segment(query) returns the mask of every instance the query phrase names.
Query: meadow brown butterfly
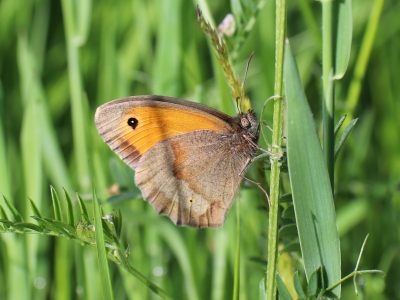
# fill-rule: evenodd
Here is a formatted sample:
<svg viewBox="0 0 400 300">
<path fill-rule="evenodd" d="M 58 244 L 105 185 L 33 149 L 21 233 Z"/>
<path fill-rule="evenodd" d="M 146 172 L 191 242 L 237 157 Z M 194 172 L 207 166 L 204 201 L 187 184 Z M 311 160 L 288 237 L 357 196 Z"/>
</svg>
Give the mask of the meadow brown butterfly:
<svg viewBox="0 0 400 300">
<path fill-rule="evenodd" d="M 242 173 L 256 154 L 258 135 L 258 126 L 255 114 L 251 111 L 232 117 L 203 105 L 180 99 L 161 96 L 133 96 L 112 101 L 99 107 L 95 115 L 96 126 L 101 136 L 111 149 L 117 153 L 122 160 L 135 170 L 135 182 L 143 194 L 143 198 L 150 202 L 158 213 L 167 215 L 175 224 L 199 227 L 217 227 L 222 225 L 227 212 L 243 177 Z"/>
</svg>

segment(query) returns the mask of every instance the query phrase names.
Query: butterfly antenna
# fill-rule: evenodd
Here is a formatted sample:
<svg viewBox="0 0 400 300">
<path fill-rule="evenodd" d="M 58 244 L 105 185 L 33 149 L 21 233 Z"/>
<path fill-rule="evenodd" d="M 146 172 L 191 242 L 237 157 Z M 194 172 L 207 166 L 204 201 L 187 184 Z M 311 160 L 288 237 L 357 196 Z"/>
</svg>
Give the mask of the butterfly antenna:
<svg viewBox="0 0 400 300">
<path fill-rule="evenodd" d="M 235 100 L 237 108 L 237 110 L 240 114 L 241 113 L 241 109 L 239 103 L 240 98 L 238 96 Z"/>
<path fill-rule="evenodd" d="M 242 83 L 242 91 L 244 91 L 244 88 L 247 77 L 250 64 L 254 56 L 254 52 L 252 52 L 249 57 L 245 68 L 245 72 L 244 79 Z"/>
</svg>

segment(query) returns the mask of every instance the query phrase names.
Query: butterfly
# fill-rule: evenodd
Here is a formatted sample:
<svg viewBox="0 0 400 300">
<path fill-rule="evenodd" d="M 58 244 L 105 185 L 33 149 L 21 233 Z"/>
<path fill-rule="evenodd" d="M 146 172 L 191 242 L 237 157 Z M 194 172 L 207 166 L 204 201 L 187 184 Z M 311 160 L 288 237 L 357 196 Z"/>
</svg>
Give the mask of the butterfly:
<svg viewBox="0 0 400 300">
<path fill-rule="evenodd" d="M 95 114 L 95 123 L 98 131 L 105 142 L 125 163 L 135 170 L 135 183 L 141 191 L 144 199 L 148 201 L 158 213 L 166 215 L 176 224 L 197 227 L 217 227 L 221 226 L 243 179 L 243 174 L 251 161 L 255 157 L 258 146 L 259 127 L 254 111 L 249 111 L 233 117 L 206 106 L 185 100 L 171 97 L 148 95 L 144 96 L 135 96 L 114 100 L 98 107 Z"/>
</svg>

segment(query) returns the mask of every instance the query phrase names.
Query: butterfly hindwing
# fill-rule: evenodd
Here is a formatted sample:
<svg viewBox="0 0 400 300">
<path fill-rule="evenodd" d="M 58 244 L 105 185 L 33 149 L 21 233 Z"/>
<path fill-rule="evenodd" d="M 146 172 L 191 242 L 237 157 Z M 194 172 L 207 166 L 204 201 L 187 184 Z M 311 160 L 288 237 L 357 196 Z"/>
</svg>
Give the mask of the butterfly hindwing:
<svg viewBox="0 0 400 300">
<path fill-rule="evenodd" d="M 144 198 L 148 200 L 159 213 L 168 215 L 174 223 L 198 227 L 217 227 L 223 224 L 226 212 L 230 207 L 242 179 L 241 173 L 251 158 L 244 156 L 238 157 L 229 135 L 206 130 L 202 130 L 169 138 L 151 148 L 140 160 L 135 175 L 135 182 L 142 191 Z"/>
</svg>

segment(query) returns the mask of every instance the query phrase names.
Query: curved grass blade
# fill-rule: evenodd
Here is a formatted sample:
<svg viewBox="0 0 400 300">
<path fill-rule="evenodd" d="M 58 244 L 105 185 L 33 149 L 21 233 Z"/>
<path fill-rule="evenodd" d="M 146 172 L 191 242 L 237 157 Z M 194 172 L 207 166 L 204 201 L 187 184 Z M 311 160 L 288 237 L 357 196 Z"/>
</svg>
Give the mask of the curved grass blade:
<svg viewBox="0 0 400 300">
<path fill-rule="evenodd" d="M 343 115 L 339 120 L 337 123 L 337 125 L 335 127 L 334 133 L 335 137 L 336 137 L 343 124 L 347 117 L 347 115 Z"/>
<path fill-rule="evenodd" d="M 372 7 L 366 30 L 364 34 L 362 42 L 357 58 L 354 69 L 354 74 L 353 74 L 346 100 L 346 112 L 351 116 L 356 108 L 359 101 L 363 80 L 365 76 L 368 64 L 374 44 L 376 35 L 380 21 L 385 1 L 383 0 L 375 0 Z"/>
<path fill-rule="evenodd" d="M 101 212 L 97 198 L 95 193 L 93 190 L 93 201 L 95 224 L 96 247 L 97 251 L 100 272 L 103 288 L 104 295 L 104 299 L 108 299 L 112 300 L 113 298 L 112 286 L 110 276 L 107 255 L 105 248 L 105 241 L 104 237 L 102 220 L 101 216 Z"/>
<path fill-rule="evenodd" d="M 54 219 L 58 221 L 62 221 L 61 205 L 60 202 L 57 191 L 55 190 L 53 186 L 50 187 L 52 202 L 54 214 Z"/>
<path fill-rule="evenodd" d="M 240 290 L 240 207 L 239 202 L 236 206 L 236 245 L 235 254 L 234 275 L 233 297 L 232 299 L 237 300 L 239 300 Z"/>
<path fill-rule="evenodd" d="M 79 203 L 81 214 L 81 215 L 85 221 L 85 222 L 90 224 L 90 221 L 86 205 L 80 196 L 81 195 L 77 195 L 77 198 Z"/>
<path fill-rule="evenodd" d="M 335 159 L 337 158 L 340 151 L 346 140 L 356 124 L 358 120 L 358 118 L 351 120 L 344 130 L 337 143 L 335 149 Z"/>
<path fill-rule="evenodd" d="M 286 300 L 292 300 L 292 298 L 290 294 L 288 289 L 283 281 L 279 275 L 278 273 L 277 275 L 276 281 L 277 283 L 277 287 L 279 294 L 279 299 Z"/>
<path fill-rule="evenodd" d="M 11 214 L 12 214 L 13 220 L 21 222 L 23 222 L 23 218 L 22 216 L 11 202 L 3 195 L 3 197 L 2 197 L 6 206 Z"/>
<path fill-rule="evenodd" d="M 211 299 L 216 300 L 223 299 L 226 294 L 225 287 L 227 268 L 227 240 L 228 236 L 226 231 L 220 230 L 215 232 L 215 236 L 213 238 L 215 245 L 215 253 L 213 259 L 213 265 L 212 270 L 213 268 L 212 289 L 212 294 Z"/>
<path fill-rule="evenodd" d="M 2 166 L 0 169 L 0 194 L 9 197 L 11 196 L 10 179 L 9 167 L 9 163 L 7 159 L 7 153 L 6 140 L 4 134 L 3 126 L 4 118 L 4 112 L 0 110 L 0 165 Z M 3 94 L 3 89 L 2 82 L 0 79 L 0 109 L 4 108 L 3 101 L 4 103 Z"/>
<path fill-rule="evenodd" d="M 298 299 L 306 299 L 306 296 L 301 283 L 300 278 L 298 271 L 296 271 L 294 275 L 293 282 L 294 280 L 294 285 L 296 292 L 298 296 Z"/>
<path fill-rule="evenodd" d="M 323 158 L 320 143 L 316 133 L 315 126 L 300 80 L 297 67 L 288 42 L 285 57 L 284 75 L 287 106 L 287 151 L 288 165 L 297 225 L 306 274 L 308 279 L 314 271 L 322 266 L 326 273 L 326 279 L 325 286 L 329 286 L 340 279 L 341 271 L 340 248 L 338 234 L 336 227 L 335 213 L 332 192 L 329 178 Z M 340 295 L 340 285 L 333 292 L 338 298 Z"/>
<path fill-rule="evenodd" d="M 337 15 L 337 33 L 336 37 L 335 70 L 334 79 L 339 79 L 343 78 L 348 66 L 350 58 L 352 35 L 353 22 L 352 21 L 352 0 L 345 0 L 343 1 L 337 1 L 338 10 Z"/>
<path fill-rule="evenodd" d="M 184 283 L 183 285 L 186 290 L 187 296 L 191 299 L 196 300 L 200 299 L 200 297 L 196 285 L 194 274 L 193 267 L 190 262 L 187 249 L 180 235 L 170 226 L 162 225 L 164 226 L 160 226 L 160 232 L 163 238 L 168 245 L 178 261 L 184 277 Z"/>
<path fill-rule="evenodd" d="M 33 213 L 40 218 L 42 218 L 42 216 L 39 209 L 38 209 L 36 205 L 32 199 L 29 199 L 30 204 L 32 208 Z"/>
<path fill-rule="evenodd" d="M 259 285 L 259 300 L 265 300 L 266 298 L 266 284 L 265 286 L 266 278 L 264 277 L 260 280 Z"/>
<path fill-rule="evenodd" d="M 65 200 L 67 204 L 67 213 L 68 211 L 67 218 L 68 222 L 70 226 L 74 227 L 75 222 L 74 219 L 74 213 L 72 201 L 69 195 L 69 194 L 65 188 L 64 191 Z"/>
</svg>

